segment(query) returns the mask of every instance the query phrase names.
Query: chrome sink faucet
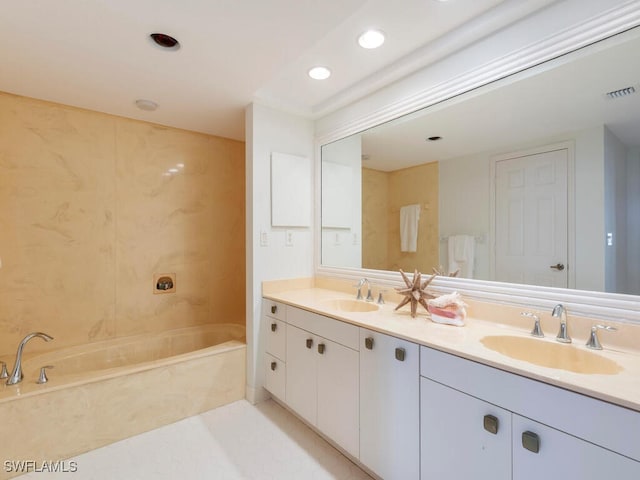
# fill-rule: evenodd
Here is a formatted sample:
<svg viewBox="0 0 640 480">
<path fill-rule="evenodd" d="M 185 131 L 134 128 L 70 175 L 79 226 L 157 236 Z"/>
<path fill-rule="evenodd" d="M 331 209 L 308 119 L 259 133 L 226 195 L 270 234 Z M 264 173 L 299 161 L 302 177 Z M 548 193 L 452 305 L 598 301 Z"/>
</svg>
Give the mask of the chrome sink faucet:
<svg viewBox="0 0 640 480">
<path fill-rule="evenodd" d="M 568 333 L 567 324 L 567 317 L 566 308 L 561 304 L 557 304 L 553 309 L 552 313 L 552 317 L 560 319 L 560 327 L 559 332 L 556 338 L 557 341 L 563 343 L 571 343 L 572 340 Z"/>
<path fill-rule="evenodd" d="M 41 338 L 48 342 L 54 338 L 46 334 L 39 332 L 35 332 L 29 334 L 23 338 L 19 345 L 16 355 L 15 365 L 13 370 L 11 374 L 6 382 L 7 385 L 13 385 L 18 383 L 22 381 L 23 376 L 22 369 L 22 354 L 24 347 L 28 341 L 35 337 Z"/>
<path fill-rule="evenodd" d="M 362 294 L 361 289 L 366 283 L 367 285 L 367 292 L 366 301 L 369 302 L 373 301 L 373 299 L 370 281 L 366 278 L 362 278 L 356 285 L 353 285 L 358 288 L 356 299 L 358 300 L 362 300 Z"/>
</svg>

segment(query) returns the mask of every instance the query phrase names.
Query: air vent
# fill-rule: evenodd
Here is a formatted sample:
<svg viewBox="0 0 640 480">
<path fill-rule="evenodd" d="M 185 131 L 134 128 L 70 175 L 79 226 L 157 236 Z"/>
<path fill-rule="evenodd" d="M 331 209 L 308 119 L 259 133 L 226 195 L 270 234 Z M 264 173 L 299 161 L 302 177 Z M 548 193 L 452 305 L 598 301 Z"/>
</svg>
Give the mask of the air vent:
<svg viewBox="0 0 640 480">
<path fill-rule="evenodd" d="M 636 92 L 636 91 L 635 87 L 631 86 L 625 88 L 613 91 L 607 92 L 606 95 L 609 99 L 613 99 L 622 97 L 630 95 Z"/>
</svg>

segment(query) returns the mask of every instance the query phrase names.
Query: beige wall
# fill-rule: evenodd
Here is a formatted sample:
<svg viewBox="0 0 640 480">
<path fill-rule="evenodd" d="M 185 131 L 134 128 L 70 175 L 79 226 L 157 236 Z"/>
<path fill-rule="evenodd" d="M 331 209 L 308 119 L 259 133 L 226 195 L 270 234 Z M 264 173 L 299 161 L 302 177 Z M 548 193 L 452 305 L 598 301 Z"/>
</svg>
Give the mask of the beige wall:
<svg viewBox="0 0 640 480">
<path fill-rule="evenodd" d="M 387 270 L 388 266 L 388 251 L 389 213 L 389 173 L 367 168 L 362 168 L 362 268 Z"/>
<path fill-rule="evenodd" d="M 363 267 L 387 270 L 402 270 L 412 273 L 415 268 L 424 273 L 431 273 L 433 268 L 439 266 L 438 193 L 438 162 L 434 162 L 391 172 L 382 172 L 363 168 Z M 401 206 L 419 203 L 422 207 L 419 224 L 417 252 L 400 252 L 399 214 Z M 380 218 L 380 212 L 386 212 L 386 221 Z M 386 253 L 381 249 L 386 248 Z"/>
<path fill-rule="evenodd" d="M 244 143 L 0 93 L 0 321 L 0 354 L 13 353 L 20 339 L 31 331 L 44 331 L 54 337 L 57 346 L 212 322 L 245 323 L 244 290 L 245 261 L 244 222 Z M 177 273 L 176 294 L 152 295 L 154 273 Z M 178 173 L 167 177 L 162 174 L 179 163 L 185 166 Z M 38 338 L 28 347 L 31 352 L 46 346 Z"/>
</svg>

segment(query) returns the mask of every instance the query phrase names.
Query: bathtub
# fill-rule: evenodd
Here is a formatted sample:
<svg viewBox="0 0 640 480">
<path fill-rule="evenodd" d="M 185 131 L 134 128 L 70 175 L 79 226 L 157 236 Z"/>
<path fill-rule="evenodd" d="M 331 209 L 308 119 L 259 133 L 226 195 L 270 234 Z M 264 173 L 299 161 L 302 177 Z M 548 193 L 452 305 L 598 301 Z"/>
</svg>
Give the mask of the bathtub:
<svg viewBox="0 0 640 480">
<path fill-rule="evenodd" d="M 0 479 L 18 475 L 8 471 L 6 462 L 33 461 L 39 466 L 42 462 L 55 462 L 176 421 L 243 398 L 245 390 L 245 329 L 243 325 L 225 324 L 172 330 L 167 332 L 114 339 L 23 357 L 24 381 L 9 387 L 2 381 L 0 390 Z M 47 371 L 49 382 L 42 385 L 36 384 L 40 367 L 51 364 L 53 369 Z M 2 357 L 9 366 L 13 366 L 13 358 Z M 79 473 L 83 465 L 77 465 Z"/>
</svg>

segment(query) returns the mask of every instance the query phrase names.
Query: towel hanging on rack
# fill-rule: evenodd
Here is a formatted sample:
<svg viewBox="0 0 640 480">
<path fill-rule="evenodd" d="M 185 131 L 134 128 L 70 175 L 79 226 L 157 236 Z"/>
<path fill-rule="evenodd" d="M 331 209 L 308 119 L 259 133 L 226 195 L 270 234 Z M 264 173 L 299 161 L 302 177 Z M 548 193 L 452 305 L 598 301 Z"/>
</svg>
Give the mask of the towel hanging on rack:
<svg viewBox="0 0 640 480">
<path fill-rule="evenodd" d="M 400 228 L 401 252 L 416 252 L 417 248 L 418 229 L 419 223 L 421 206 L 417 204 L 400 207 Z"/>
<path fill-rule="evenodd" d="M 474 268 L 475 246 L 475 237 L 470 235 L 451 235 L 448 239 L 448 249 L 449 271 L 453 271 L 460 270 L 459 278 L 473 278 Z"/>
</svg>

